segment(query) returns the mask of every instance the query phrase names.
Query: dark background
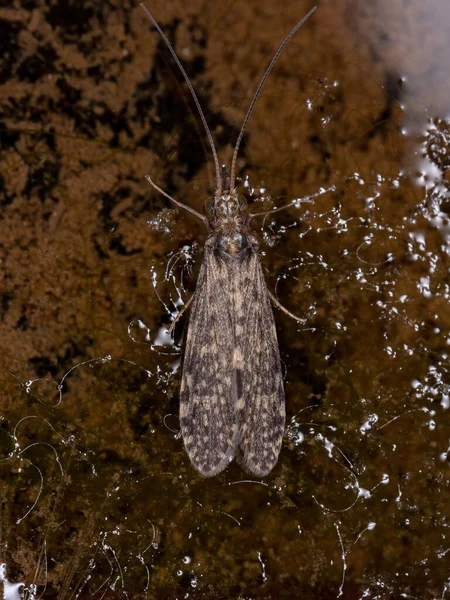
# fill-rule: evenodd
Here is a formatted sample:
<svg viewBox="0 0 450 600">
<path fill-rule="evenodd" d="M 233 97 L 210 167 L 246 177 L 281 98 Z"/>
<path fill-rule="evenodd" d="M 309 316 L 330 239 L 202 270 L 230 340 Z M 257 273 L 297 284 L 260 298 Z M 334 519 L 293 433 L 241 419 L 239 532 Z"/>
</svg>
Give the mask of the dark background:
<svg viewBox="0 0 450 600">
<path fill-rule="evenodd" d="M 448 14 L 445 3 L 398 2 L 324 1 L 288 45 L 264 88 L 248 126 L 238 162 L 240 191 L 260 210 L 324 190 L 314 201 L 256 222 L 268 286 L 290 311 L 309 318 L 304 328 L 275 310 L 285 372 L 288 424 L 277 468 L 262 481 L 249 476 L 235 464 L 208 481 L 194 473 L 178 433 L 178 407 L 181 322 L 173 345 L 164 331 L 194 289 L 205 236 L 200 222 L 175 209 L 144 180 L 147 173 L 170 194 L 200 211 L 214 190 L 214 174 L 207 140 L 188 90 L 169 53 L 139 7 L 121 2 L 12 1 L 0 3 L 0 408 L 1 480 L 0 577 L 6 598 L 324 598 L 445 598 L 449 584 L 449 319 L 448 121 Z M 147 5 L 170 38 L 199 96 L 222 162 L 228 163 L 239 128 L 262 74 L 284 37 L 312 5 L 309 1 L 155 2 Z"/>
</svg>

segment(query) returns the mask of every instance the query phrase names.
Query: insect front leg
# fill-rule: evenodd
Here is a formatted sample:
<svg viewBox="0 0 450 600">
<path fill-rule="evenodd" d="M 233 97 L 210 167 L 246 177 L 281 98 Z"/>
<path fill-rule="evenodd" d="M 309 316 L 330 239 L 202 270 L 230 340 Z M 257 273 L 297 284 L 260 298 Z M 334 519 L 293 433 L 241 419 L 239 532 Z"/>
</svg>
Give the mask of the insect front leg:
<svg viewBox="0 0 450 600">
<path fill-rule="evenodd" d="M 275 208 L 265 211 L 254 213 L 249 213 L 249 221 L 257 216 L 267 216 L 293 206 L 296 207 L 300 204 L 305 203 L 313 203 L 315 198 L 322 195 L 327 193 L 336 191 L 334 184 L 332 186 L 326 189 L 322 189 L 304 198 L 296 199 L 288 203 L 283 206 Z"/>
<path fill-rule="evenodd" d="M 267 290 L 269 296 L 273 304 L 276 306 L 286 314 L 293 319 L 301 324 L 306 324 L 307 320 L 306 319 L 302 319 L 298 317 L 292 313 L 281 304 L 278 300 L 270 291 L 271 290 Z"/>
<path fill-rule="evenodd" d="M 149 175 L 145 175 L 147 180 L 156 190 L 167 198 L 176 205 L 186 210 L 204 222 L 208 229 L 209 228 L 209 224 L 208 220 L 205 216 L 193 209 L 172 197 L 154 183 Z"/>
<path fill-rule="evenodd" d="M 305 199 L 301 200 L 297 200 L 293 201 L 281 207 L 276 208 L 265 211 L 254 213 L 250 213 L 249 216 L 249 221 L 255 217 L 260 216 L 267 216 L 274 213 L 279 212 L 293 206 L 295 207 L 300 203 L 308 202 L 309 203 L 313 203 L 313 200 Z"/>
</svg>

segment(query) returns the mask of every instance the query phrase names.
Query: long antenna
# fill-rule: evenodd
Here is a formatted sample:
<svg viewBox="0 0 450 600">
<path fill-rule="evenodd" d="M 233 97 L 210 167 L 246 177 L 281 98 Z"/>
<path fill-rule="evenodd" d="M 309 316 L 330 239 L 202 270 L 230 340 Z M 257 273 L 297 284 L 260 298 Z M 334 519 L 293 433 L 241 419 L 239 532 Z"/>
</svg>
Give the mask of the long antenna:
<svg viewBox="0 0 450 600">
<path fill-rule="evenodd" d="M 262 88 L 274 65 L 285 47 L 294 34 L 315 11 L 318 6 L 314 6 L 300 21 L 292 30 L 285 39 L 274 56 L 261 81 L 253 98 L 243 123 L 235 146 L 231 166 L 230 190 L 234 189 L 235 183 L 235 174 L 237 157 L 240 145 L 246 126 Z"/>
<path fill-rule="evenodd" d="M 198 111 L 207 135 L 211 148 L 215 164 L 216 178 L 216 187 L 217 193 L 220 197 L 222 194 L 222 181 L 220 176 L 220 172 L 218 159 L 212 136 L 205 117 L 196 94 L 187 74 L 176 54 L 170 42 L 160 27 L 155 19 L 144 5 L 142 2 L 140 5 L 153 25 L 155 27 L 165 43 L 173 57 L 185 80 L 188 86 Z"/>
</svg>

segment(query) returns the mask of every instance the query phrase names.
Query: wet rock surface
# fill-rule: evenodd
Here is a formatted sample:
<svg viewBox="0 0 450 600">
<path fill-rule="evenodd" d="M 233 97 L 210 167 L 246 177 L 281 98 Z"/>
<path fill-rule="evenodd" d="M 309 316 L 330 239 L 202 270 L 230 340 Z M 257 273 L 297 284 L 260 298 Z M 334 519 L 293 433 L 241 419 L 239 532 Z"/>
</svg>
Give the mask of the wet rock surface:
<svg viewBox="0 0 450 600">
<path fill-rule="evenodd" d="M 449 459 L 449 241 L 447 76 L 443 59 L 447 40 L 445 10 L 432 3 L 424 15 L 419 2 L 401 2 L 395 6 L 347 0 L 337 7 L 324 3 L 290 42 L 267 82 L 250 121 L 238 160 L 239 186 L 254 212 L 304 197 L 313 199 L 256 222 L 268 286 L 291 312 L 309 318 L 304 327 L 274 309 L 285 372 L 287 429 L 277 468 L 261 481 L 247 475 L 234 463 L 219 476 L 205 481 L 193 471 L 177 431 L 183 319 L 172 343 L 165 330 L 194 289 L 205 237 L 201 222 L 175 209 L 144 180 L 147 173 L 171 195 L 200 211 L 215 188 L 209 145 L 188 89 L 164 45 L 140 8 L 118 2 L 5 2 L 0 8 L 0 303 L 1 577 L 6 598 L 85 598 L 442 598 L 448 589 Z M 311 5 L 268 1 L 217 5 L 200 1 L 148 4 L 171 41 L 196 90 L 223 163 L 228 163 L 245 113 L 265 68 L 285 36 Z"/>
</svg>

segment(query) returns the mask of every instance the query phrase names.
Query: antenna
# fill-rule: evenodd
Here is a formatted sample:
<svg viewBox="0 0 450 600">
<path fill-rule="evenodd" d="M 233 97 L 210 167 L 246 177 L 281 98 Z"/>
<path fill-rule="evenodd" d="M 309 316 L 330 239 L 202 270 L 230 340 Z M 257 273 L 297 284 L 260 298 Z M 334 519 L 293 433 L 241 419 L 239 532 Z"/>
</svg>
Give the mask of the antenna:
<svg viewBox="0 0 450 600">
<path fill-rule="evenodd" d="M 274 56 L 261 81 L 254 96 L 244 120 L 234 149 L 231 166 L 230 189 L 234 189 L 235 183 L 235 174 L 237 157 L 240 145 L 245 129 L 261 90 L 273 67 L 285 47 L 292 37 L 310 16 L 314 13 L 318 6 L 314 6 L 299 22 L 291 31 L 285 39 Z"/>
<path fill-rule="evenodd" d="M 220 171 L 218 159 L 212 136 L 198 98 L 186 72 L 176 54 L 170 42 L 154 18 L 142 2 L 140 5 L 143 10 L 164 41 L 182 74 L 188 86 L 196 106 L 206 132 L 211 148 L 215 164 L 216 178 L 216 192 L 218 196 L 222 196 L 222 179 L 220 175 Z"/>
</svg>

